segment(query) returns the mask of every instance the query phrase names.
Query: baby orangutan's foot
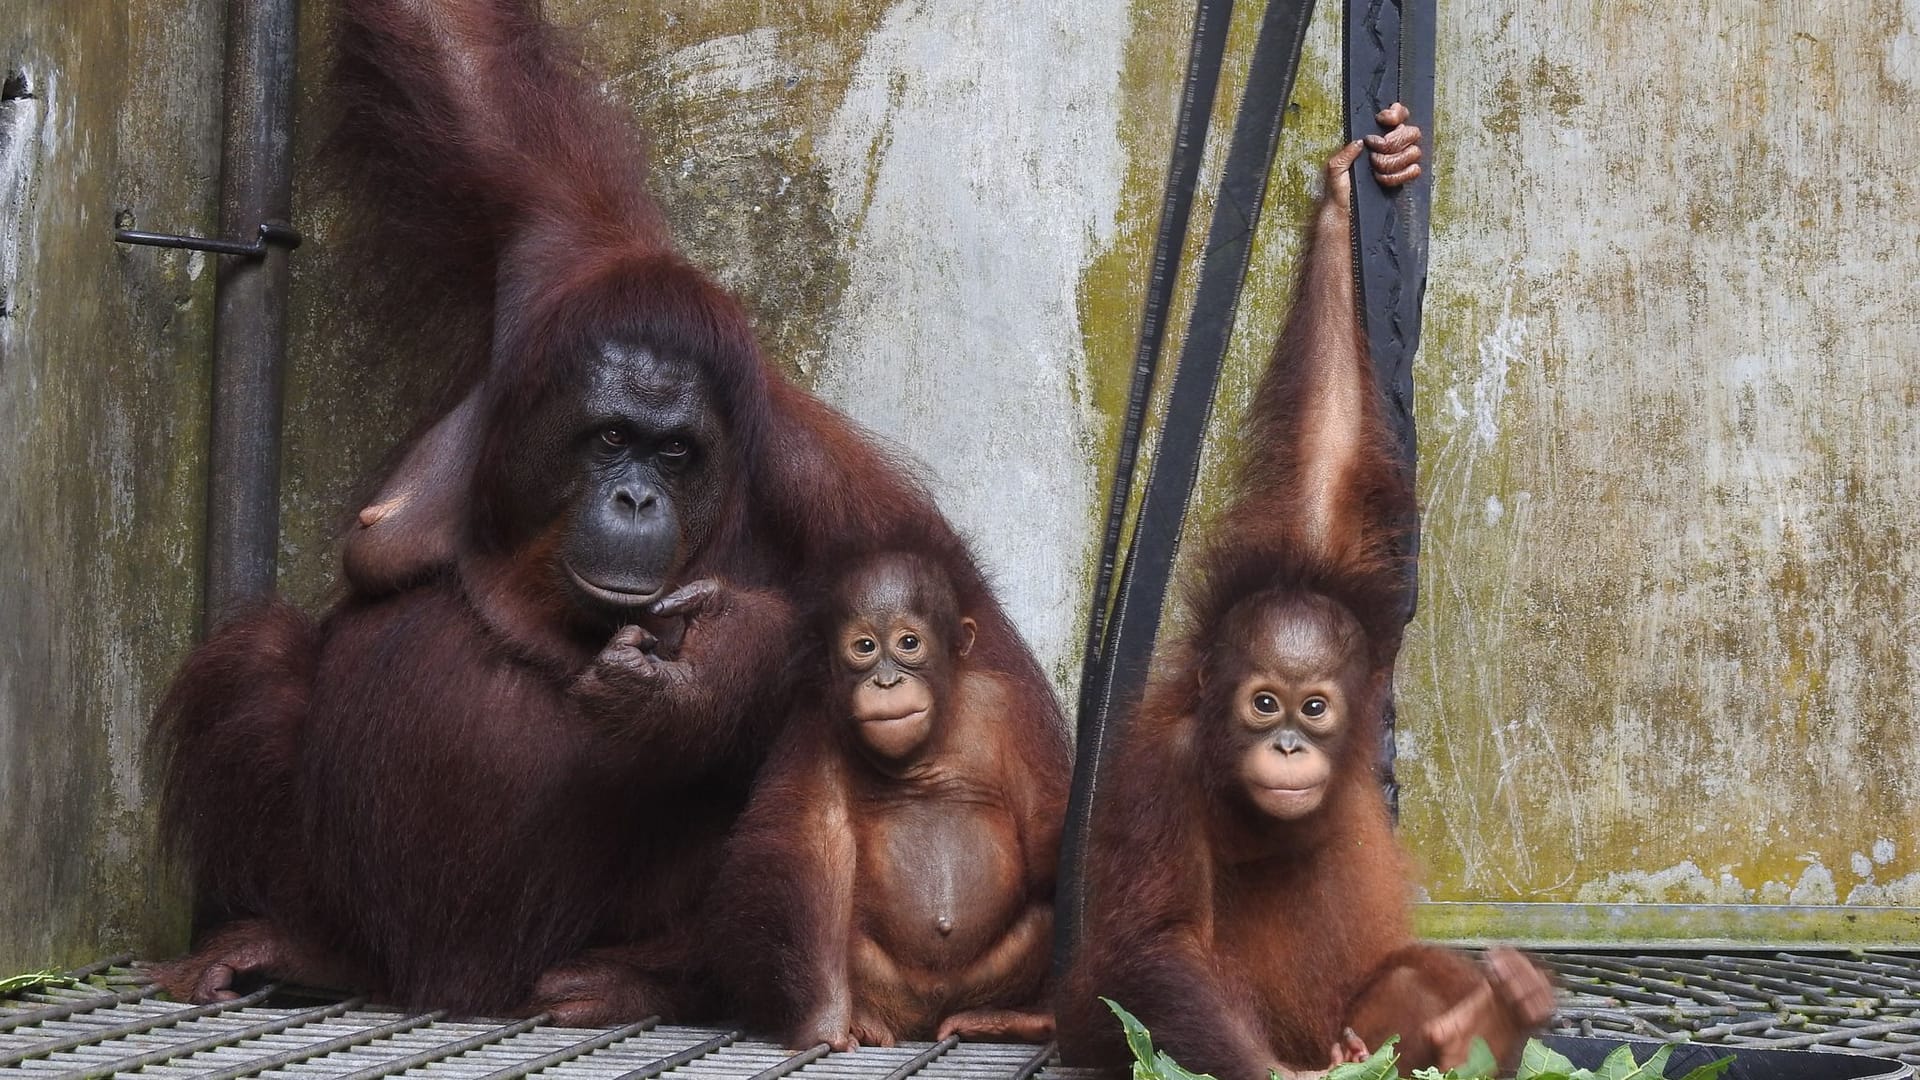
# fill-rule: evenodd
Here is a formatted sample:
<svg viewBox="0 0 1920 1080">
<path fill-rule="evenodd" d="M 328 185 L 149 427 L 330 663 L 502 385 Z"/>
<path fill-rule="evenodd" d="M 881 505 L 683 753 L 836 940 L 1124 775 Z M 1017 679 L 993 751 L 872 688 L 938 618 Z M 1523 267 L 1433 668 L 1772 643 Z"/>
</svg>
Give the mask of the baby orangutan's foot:
<svg viewBox="0 0 1920 1080">
<path fill-rule="evenodd" d="M 877 1047 L 894 1047 L 897 1041 L 895 1034 L 889 1026 L 869 1017 L 855 1019 L 851 1031 L 852 1036 L 858 1046 Z"/>
<path fill-rule="evenodd" d="M 520 1010 L 526 1015 L 547 1014 L 552 1025 L 563 1027 L 598 1027 L 628 1023 L 652 1016 L 671 1016 L 676 1012 L 672 998 L 659 980 L 646 971 L 615 957 L 588 952 L 548 969 L 537 979 L 532 997 Z"/>
<path fill-rule="evenodd" d="M 938 1029 L 937 1038 L 943 1040 L 951 1036 L 980 1041 L 1006 1041 L 1040 1043 L 1052 1039 L 1054 1034 L 1054 1018 L 1051 1013 L 998 1009 L 977 1009 L 956 1013 L 946 1018 Z"/>
<path fill-rule="evenodd" d="M 1336 1066 L 1341 1064 L 1363 1062 L 1371 1056 L 1368 1048 L 1363 1040 L 1352 1028 L 1344 1028 L 1340 1039 L 1334 1044 L 1331 1057 L 1332 1064 Z"/>
</svg>

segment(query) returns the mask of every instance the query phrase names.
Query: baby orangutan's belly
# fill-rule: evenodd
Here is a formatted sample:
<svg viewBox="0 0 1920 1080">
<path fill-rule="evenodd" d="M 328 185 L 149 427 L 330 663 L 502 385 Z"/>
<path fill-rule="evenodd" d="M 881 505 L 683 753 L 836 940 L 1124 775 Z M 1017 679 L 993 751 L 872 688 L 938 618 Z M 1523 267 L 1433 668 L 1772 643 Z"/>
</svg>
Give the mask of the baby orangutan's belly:
<svg viewBox="0 0 1920 1080">
<path fill-rule="evenodd" d="M 933 1011 L 967 1006 L 969 997 L 1006 977 L 990 955 L 1028 906 L 1017 830 L 1010 813 L 989 804 L 945 800 L 889 807 L 865 833 L 859 854 L 857 907 L 859 915 L 853 959 L 853 981 L 886 996 L 916 998 Z"/>
</svg>

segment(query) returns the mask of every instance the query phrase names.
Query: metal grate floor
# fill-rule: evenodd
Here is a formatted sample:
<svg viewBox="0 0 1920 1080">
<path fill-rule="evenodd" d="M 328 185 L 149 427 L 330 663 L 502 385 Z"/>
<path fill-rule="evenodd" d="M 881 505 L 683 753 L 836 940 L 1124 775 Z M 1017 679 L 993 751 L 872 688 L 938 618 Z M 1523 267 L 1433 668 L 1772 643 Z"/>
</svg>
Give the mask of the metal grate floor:
<svg viewBox="0 0 1920 1080">
<path fill-rule="evenodd" d="M 1920 956 L 1882 953 L 1648 954 L 1558 952 L 1533 954 L 1557 973 L 1562 987 L 1561 1010 L 1553 1030 L 1566 1034 L 1633 1036 L 1760 1048 L 1841 1051 L 1875 1056 L 1920 1066 Z"/>
<path fill-rule="evenodd" d="M 451 1021 L 439 1013 L 409 1014 L 369 1005 L 364 999 L 288 1004 L 273 985 L 223 1005 L 191 1006 L 153 998 L 139 972 L 110 962 L 73 972 L 82 985 L 44 988 L 0 1003 L 0 1079 L 85 1080 L 138 1073 L 144 1079 L 370 1080 L 416 1071 L 435 1080 L 510 1080 L 535 1073 L 557 1080 L 768 1080 L 790 1076 L 824 1080 L 1028 1080 L 1054 1056 L 1051 1046 L 943 1042 L 827 1054 L 824 1047 L 797 1053 L 719 1029 L 661 1025 L 649 1020 L 609 1030 L 549 1027 L 536 1018 L 512 1021 Z"/>
<path fill-rule="evenodd" d="M 816 1080 L 1089 1080 L 1100 1073 L 1058 1067 L 1051 1047 L 943 1041 L 828 1055 L 823 1048 L 796 1053 L 719 1029 L 639 1023 L 612 1030 L 546 1027 L 538 1018 L 513 1021 L 452 1021 L 441 1015 L 400 1013 L 357 999 L 311 1001 L 277 993 L 273 986 L 220 1006 L 189 1006 L 153 998 L 140 975 L 120 959 L 78 970 L 79 985 L 36 990 L 0 1003 L 0 1080 L 89 1080 L 138 1072 L 147 1080 L 264 1078 L 268 1080 L 372 1080 L 417 1070 L 421 1080 L 509 1080 L 539 1072 L 545 1080 L 770 1080 L 788 1076 Z M 1678 1039 L 1760 1048 L 1797 1048 L 1866 1054 L 1920 1065 L 1920 957 L 1880 954 L 1628 954 L 1538 953 L 1562 984 L 1562 1011 L 1554 1030 L 1570 1034 Z"/>
</svg>

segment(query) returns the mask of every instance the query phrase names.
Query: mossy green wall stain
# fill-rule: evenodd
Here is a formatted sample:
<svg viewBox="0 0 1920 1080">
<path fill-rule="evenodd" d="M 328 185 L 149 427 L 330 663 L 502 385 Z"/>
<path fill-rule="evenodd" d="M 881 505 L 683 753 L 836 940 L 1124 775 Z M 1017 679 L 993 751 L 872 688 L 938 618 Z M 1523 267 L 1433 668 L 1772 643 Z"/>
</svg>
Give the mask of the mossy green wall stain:
<svg viewBox="0 0 1920 1080">
<path fill-rule="evenodd" d="M 1088 263 L 1078 290 L 1080 327 L 1087 358 L 1087 380 L 1076 396 L 1106 422 L 1095 428 L 1094 454 L 1106 482 L 1101 489 L 1103 515 L 1132 385 L 1141 319 L 1150 276 L 1191 28 L 1193 15 L 1187 5 L 1157 0 L 1137 0 L 1132 6 L 1133 31 L 1124 53 L 1118 131 L 1128 162 L 1121 190 L 1115 239 Z M 1090 551 L 1083 578 L 1091 584 L 1098 572 L 1099 550 Z M 1178 354 L 1163 345 L 1163 363 Z M 1171 321 L 1167 338 L 1178 340 Z"/>
<path fill-rule="evenodd" d="M 1184 5 L 1135 5 L 1135 32 L 1128 48 L 1121 132 L 1130 156 L 1118 242 L 1092 262 L 1082 280 L 1081 316 L 1090 362 L 1093 402 L 1111 421 L 1099 453 L 1110 476 L 1133 374 L 1134 359 L 1191 31 L 1191 10 Z M 1189 541 L 1217 511 L 1237 453 L 1240 416 L 1275 341 L 1291 290 L 1301 230 L 1316 197 L 1323 158 L 1339 145 L 1341 126 L 1337 67 L 1339 11 L 1323 4 L 1311 28 L 1275 164 L 1212 420 L 1186 531 Z M 1139 482 L 1143 483 L 1164 417 L 1171 376 L 1183 345 L 1218 183 L 1259 20 L 1259 11 L 1242 6 L 1232 21 L 1205 154 L 1146 424 Z M 1131 530 L 1141 487 L 1129 507 L 1127 528 Z M 1169 606 L 1168 618 L 1179 618 L 1178 604 Z M 1086 578 L 1091 581 L 1098 564 L 1090 561 Z"/>
</svg>

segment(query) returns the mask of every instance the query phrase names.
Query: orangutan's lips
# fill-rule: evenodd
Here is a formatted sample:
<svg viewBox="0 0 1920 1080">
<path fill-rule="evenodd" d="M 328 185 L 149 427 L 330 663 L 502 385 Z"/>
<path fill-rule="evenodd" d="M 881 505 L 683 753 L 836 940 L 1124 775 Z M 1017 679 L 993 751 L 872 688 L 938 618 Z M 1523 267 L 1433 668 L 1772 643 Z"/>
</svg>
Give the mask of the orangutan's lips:
<svg viewBox="0 0 1920 1080">
<path fill-rule="evenodd" d="M 588 580 L 570 566 L 565 566 L 565 570 L 574 586 L 591 598 L 615 607 L 632 608 L 644 606 L 658 597 L 662 590 L 658 586 L 644 591 L 619 589 L 599 585 Z"/>
<path fill-rule="evenodd" d="M 897 723 L 919 719 L 925 716 L 927 711 L 925 707 L 895 716 L 871 716 L 861 718 L 861 723 L 877 725 Z"/>
</svg>

